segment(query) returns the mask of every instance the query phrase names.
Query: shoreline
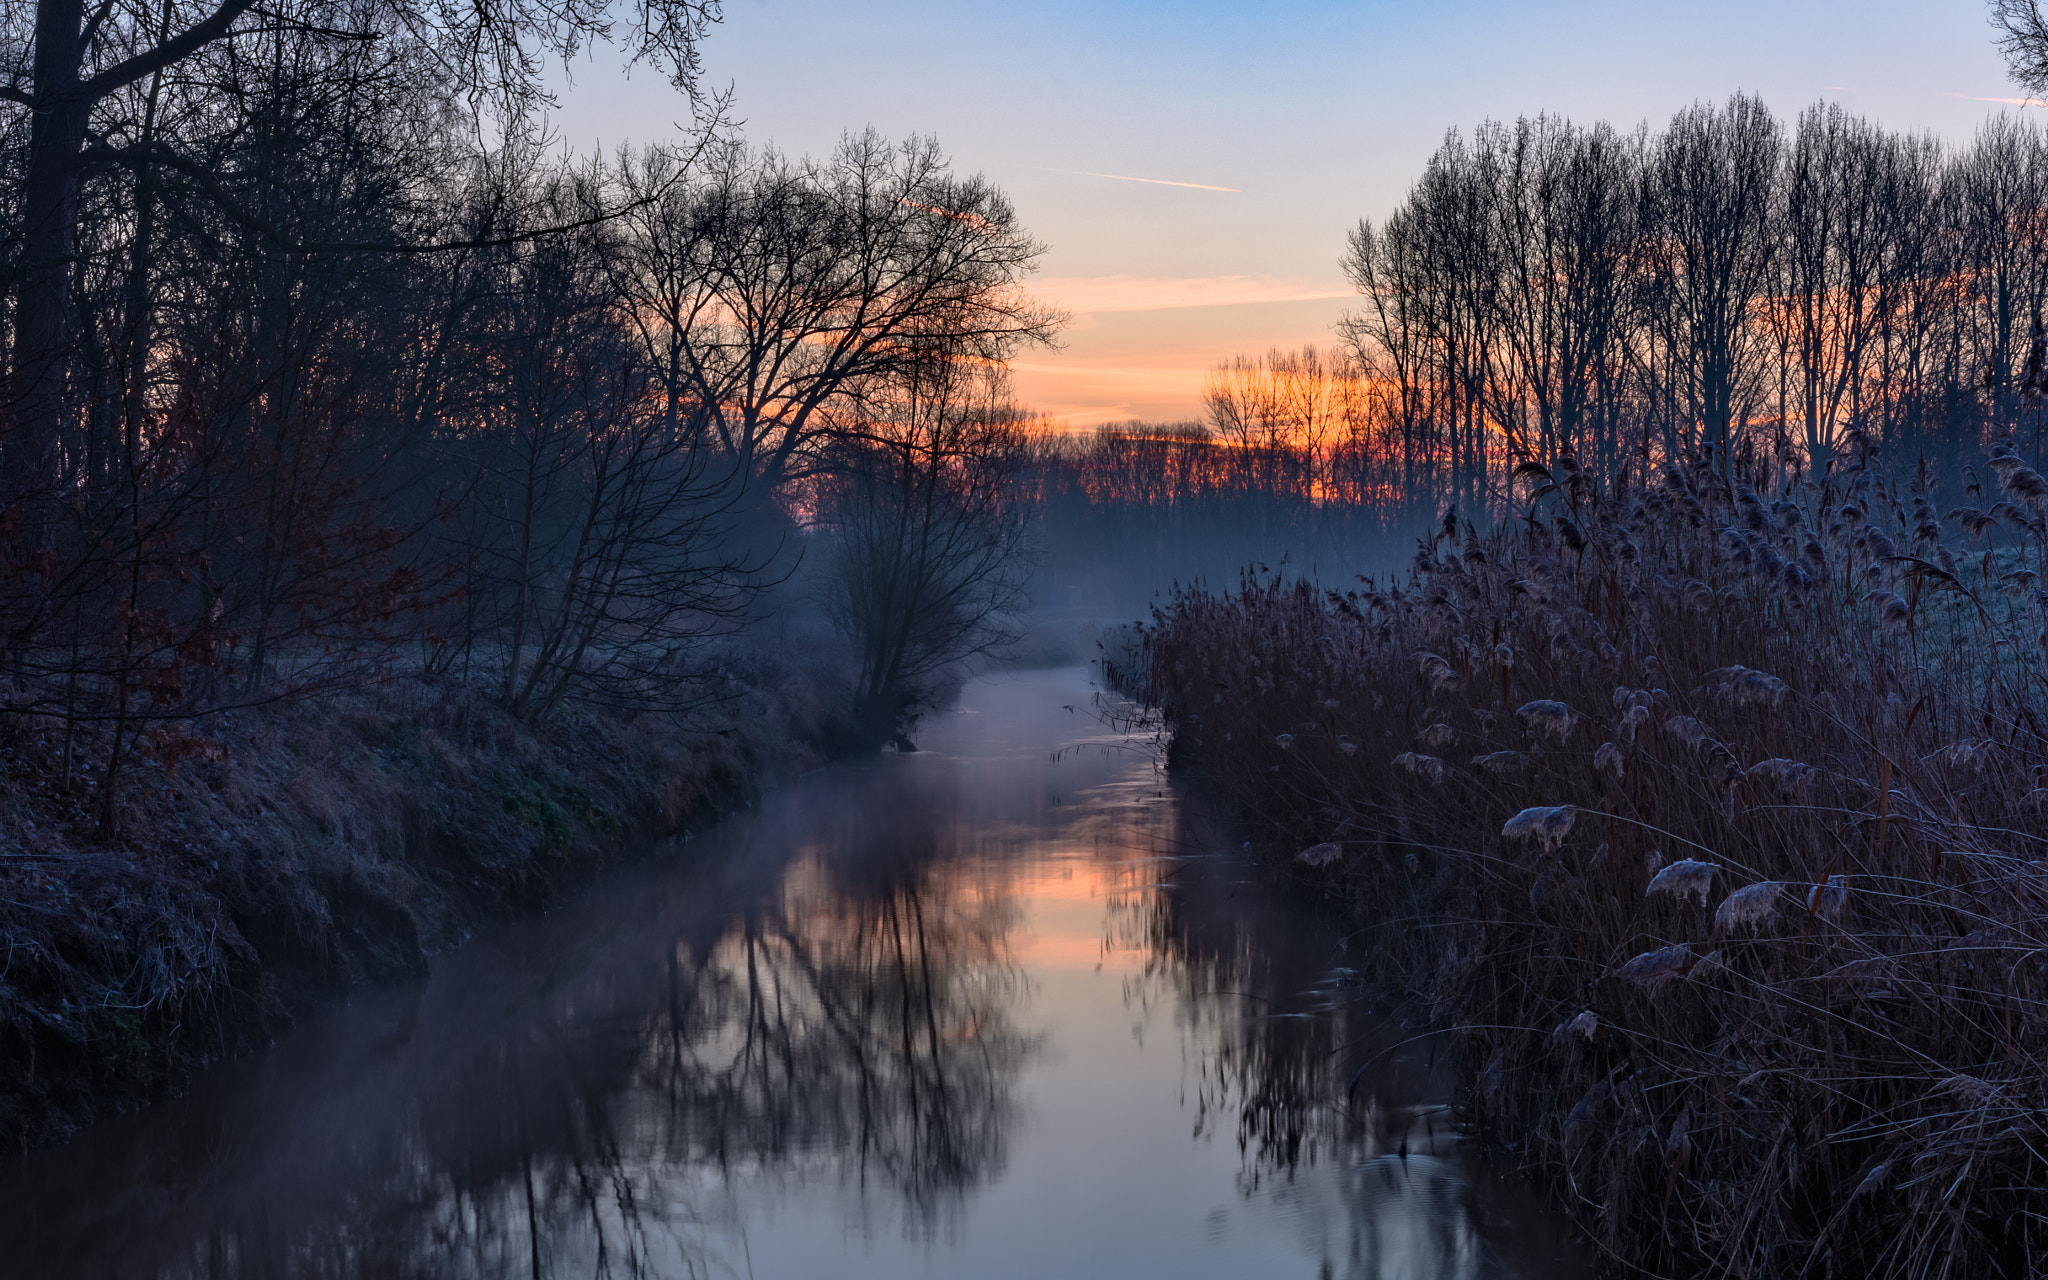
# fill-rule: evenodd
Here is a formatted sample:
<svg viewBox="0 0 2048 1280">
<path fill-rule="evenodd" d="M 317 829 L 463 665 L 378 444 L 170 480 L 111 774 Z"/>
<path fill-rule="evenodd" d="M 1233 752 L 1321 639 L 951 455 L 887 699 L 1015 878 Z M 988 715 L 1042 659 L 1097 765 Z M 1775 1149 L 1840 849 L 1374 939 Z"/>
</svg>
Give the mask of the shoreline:
<svg viewBox="0 0 2048 1280">
<path fill-rule="evenodd" d="M 2042 1064 L 2048 1043 L 2040 816 L 2048 800 L 2036 642 L 2041 601 L 1991 584 L 2036 579 L 2029 547 L 1939 542 L 1932 502 L 1906 482 L 1862 466 L 1770 507 L 1750 491 L 1730 495 L 1706 467 L 1668 471 L 1644 497 L 1581 489 L 1573 515 L 1434 537 L 1399 584 L 1339 592 L 1274 575 L 1228 595 L 1181 590 L 1117 661 L 1119 685 L 1161 717 L 1172 771 L 1238 812 L 1262 854 L 1359 921 L 1363 980 L 1407 995 L 1445 1032 L 1466 1082 L 1463 1122 L 1548 1180 L 1592 1243 L 1614 1264 L 1687 1274 L 1805 1275 L 1819 1257 L 1889 1275 L 1987 1272 L 2029 1245 L 2017 1223 L 2039 1171 Z M 1871 526 L 1866 512 L 1901 517 L 1905 493 L 1927 523 Z M 1892 553 L 1913 537 L 1927 558 Z"/>
<path fill-rule="evenodd" d="M 55 726 L 18 728 L 0 747 L 0 922 L 7 958 L 0 966 L 0 1133 L 21 1153 L 71 1142 L 95 1123 L 177 1095 L 200 1070 L 267 1047 L 305 1017 L 363 990 L 414 979 L 481 927 L 551 908 L 608 870 L 649 857 L 661 841 L 706 827 L 788 779 L 845 754 L 852 741 L 834 662 L 799 650 L 741 664 L 726 729 L 691 727 L 664 716 L 571 712 L 539 725 L 516 721 L 473 687 L 416 678 L 223 718 L 209 730 L 207 757 L 141 766 L 123 780 L 119 837 L 95 840 L 87 789 L 57 787 Z"/>
</svg>

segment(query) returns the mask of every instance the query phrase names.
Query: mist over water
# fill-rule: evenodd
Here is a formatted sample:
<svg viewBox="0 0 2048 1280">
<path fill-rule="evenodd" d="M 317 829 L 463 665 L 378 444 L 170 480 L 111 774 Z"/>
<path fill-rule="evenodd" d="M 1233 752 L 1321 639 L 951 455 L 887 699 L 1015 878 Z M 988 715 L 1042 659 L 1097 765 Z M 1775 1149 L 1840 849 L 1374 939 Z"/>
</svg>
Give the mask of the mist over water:
<svg viewBox="0 0 2048 1280">
<path fill-rule="evenodd" d="M 1413 554 L 1416 536 L 1432 533 L 1442 509 L 1428 494 L 1403 505 L 1364 501 L 1316 479 L 1311 461 L 1291 450 L 1246 450 L 1222 444 L 1187 425 L 1132 424 L 1083 437 L 1043 441 L 1024 480 L 1038 508 L 1034 540 L 1039 555 L 1029 589 L 1035 620 L 1082 617 L 1141 620 L 1165 592 L 1198 584 L 1227 594 L 1248 573 L 1280 572 L 1340 590 L 1355 587 L 1358 574 L 1384 578 L 1403 569 Z"/>
<path fill-rule="evenodd" d="M 830 767 L 766 798 L 759 810 L 602 885 L 566 910 L 486 936 L 441 959 L 425 985 L 366 998 L 200 1083 L 188 1097 L 16 1166 L 0 1197 L 0 1252 L 21 1275 L 150 1277 L 741 1276 L 1549 1276 L 1579 1271 L 1532 1194 L 1484 1171 L 1451 1130 L 1429 1037 L 1359 997 L 1342 932 L 1235 856 L 1141 748 L 1098 721 L 1085 668 L 981 678 L 922 728 L 919 753 Z"/>
</svg>

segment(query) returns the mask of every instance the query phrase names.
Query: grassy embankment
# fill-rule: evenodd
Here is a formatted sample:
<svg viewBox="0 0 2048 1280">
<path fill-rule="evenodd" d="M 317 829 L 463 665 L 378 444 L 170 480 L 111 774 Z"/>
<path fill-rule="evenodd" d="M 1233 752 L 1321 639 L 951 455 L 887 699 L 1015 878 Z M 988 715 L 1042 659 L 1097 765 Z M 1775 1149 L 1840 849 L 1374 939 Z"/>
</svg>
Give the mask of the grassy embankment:
<svg viewBox="0 0 2048 1280">
<path fill-rule="evenodd" d="M 428 954 L 453 945 L 479 924 L 542 906 L 662 837 L 701 825 L 846 746 L 844 676 L 834 655 L 756 645 L 728 668 L 734 698 L 694 729 L 660 715 L 565 714 L 539 726 L 511 720 L 489 696 L 459 684 L 399 679 L 373 690 L 218 718 L 204 726 L 217 749 L 168 767 L 146 763 L 124 778 L 119 838 L 98 839 L 91 813 L 89 768 L 69 791 L 59 785 L 59 725 L 15 722 L 0 743 L 0 928 L 7 942 L 0 970 L 0 1132 L 20 1150 L 65 1140 L 96 1117 L 174 1093 L 195 1068 L 267 1042 L 301 1013 L 358 985 L 423 975 Z"/>
<path fill-rule="evenodd" d="M 2048 650 L 2040 563 L 2048 550 L 2048 482 L 2004 452 L 1946 516 L 1924 477 L 1892 478 L 1856 457 L 1828 483 L 1775 498 L 1730 493 L 1707 471 L 1672 472 L 1648 491 L 1616 494 L 1568 471 L 1539 502 L 1544 515 L 1488 537 L 1439 536 L 1397 589 L 1327 593 L 1303 584 L 1249 583 L 1236 596 L 1180 593 L 1146 631 L 1137 682 L 1167 718 L 1176 767 L 1202 777 L 1250 817 L 1269 849 L 1356 910 L 1378 979 L 1405 985 L 1459 1049 L 1470 1125 L 1552 1179 L 1619 1275 L 2036 1276 L 2048 1244 L 2039 1189 L 2048 1182 Z"/>
</svg>

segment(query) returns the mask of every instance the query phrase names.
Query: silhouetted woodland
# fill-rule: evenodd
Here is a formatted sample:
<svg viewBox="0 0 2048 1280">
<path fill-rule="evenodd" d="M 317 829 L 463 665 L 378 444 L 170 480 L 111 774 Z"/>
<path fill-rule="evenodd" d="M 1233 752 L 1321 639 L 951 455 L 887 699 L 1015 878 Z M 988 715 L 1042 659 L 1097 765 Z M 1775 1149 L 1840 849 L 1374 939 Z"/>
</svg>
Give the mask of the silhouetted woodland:
<svg viewBox="0 0 2048 1280">
<path fill-rule="evenodd" d="M 1853 429 L 1898 455 L 1949 458 L 2028 411 L 2026 445 L 2038 435 L 2039 357 L 2029 366 L 2030 335 L 2048 289 L 2048 145 L 2039 129 L 2008 115 L 1993 116 L 1967 146 L 1887 130 L 1834 104 L 1815 105 L 1788 128 L 1755 99 L 1740 96 L 1680 111 L 1662 132 L 1580 126 L 1545 116 L 1449 136 L 1400 208 L 1381 222 L 1359 224 L 1345 264 L 1365 299 L 1344 330 L 1376 392 L 1381 455 L 1399 460 L 1401 483 L 1480 505 L 1505 493 L 1500 478 L 1523 460 L 1549 464 L 1567 452 L 1603 475 L 1712 450 L 1726 481 L 1740 467 L 1757 483 L 1825 469 Z"/>
<path fill-rule="evenodd" d="M 1896 460 L 1927 459 L 1946 475 L 2006 434 L 2038 466 L 2045 353 L 2035 325 L 2048 303 L 2048 134 L 2022 117 L 1995 115 L 1963 146 L 1887 129 L 1831 103 L 1813 106 L 1788 125 L 1753 97 L 1685 108 L 1661 130 L 1584 126 L 1550 115 L 1451 132 L 1396 210 L 1353 229 L 1343 265 L 1363 297 L 1339 329 L 1339 346 L 1235 358 L 1211 372 L 1204 422 L 1115 426 L 1047 451 L 1041 461 L 1054 591 L 1100 598 L 1090 548 L 1112 547 L 1142 563 L 1123 598 L 1139 598 L 1176 577 L 1228 583 L 1249 559 L 1347 581 L 1350 572 L 1390 569 L 1450 504 L 1483 522 L 1521 513 L 1509 481 L 1516 467 L 1571 457 L 1588 472 L 1638 483 L 1680 460 L 1711 456 L 1725 483 L 1766 490 L 1828 471 L 1857 434 Z"/>
<path fill-rule="evenodd" d="M 719 646 L 796 567 L 804 529 L 831 530 L 844 487 L 813 482 L 879 462 L 942 474 L 932 451 L 904 450 L 887 424 L 934 361 L 994 364 L 1059 321 L 1015 288 L 1040 252 L 999 190 L 953 174 L 935 144 L 850 134 L 830 157 L 802 161 L 748 146 L 694 90 L 695 49 L 715 9 L 655 0 L 617 21 L 602 7 L 507 2 L 480 6 L 226 4 L 213 12 L 43 6 L 13 11 L 18 64 L 0 118 L 0 337 L 9 359 L 0 473 L 0 710 L 14 729 L 61 735 L 62 785 L 91 788 L 103 835 L 114 832 L 119 778 L 138 752 L 165 763 L 209 748 L 195 724 L 218 711 L 359 683 L 394 670 L 464 681 L 531 719 L 570 705 L 685 712 L 720 698 Z M 583 158 L 559 151 L 541 130 L 546 58 L 609 39 L 690 91 L 700 123 L 692 137 Z M 972 650 L 980 616 L 950 620 Z"/>
</svg>

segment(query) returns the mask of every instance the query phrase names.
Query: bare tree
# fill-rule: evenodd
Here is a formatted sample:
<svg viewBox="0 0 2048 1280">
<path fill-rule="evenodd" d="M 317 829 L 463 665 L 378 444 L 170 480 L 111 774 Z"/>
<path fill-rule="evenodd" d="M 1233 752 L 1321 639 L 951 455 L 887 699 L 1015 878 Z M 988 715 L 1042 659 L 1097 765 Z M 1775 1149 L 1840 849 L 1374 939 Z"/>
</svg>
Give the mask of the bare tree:
<svg viewBox="0 0 2048 1280">
<path fill-rule="evenodd" d="M 593 42 L 620 39 L 632 60 L 654 63 L 685 89 L 694 85 L 698 42 L 717 15 L 716 0 L 638 0 L 622 29 L 602 0 L 303 0 L 272 7 L 253 0 L 169 0 L 157 6 L 124 6 L 109 0 L 14 0 L 0 7 L 0 36 L 17 54 L 0 87 L 0 98 L 28 116 L 28 157 L 20 188 L 20 266 L 14 292 L 14 331 L 7 383 L 14 424 L 0 441 L 0 472 L 16 495 L 61 481 L 66 378 L 75 335 L 71 298 L 82 178 L 99 166 L 128 165 L 179 169 L 204 185 L 207 169 L 155 126 L 156 89 L 138 98 L 135 90 L 204 54 L 262 41 L 282 31 L 335 42 L 424 52 L 440 91 L 463 94 L 515 117 L 544 94 L 542 50 L 568 57 Z"/>
<path fill-rule="evenodd" d="M 2048 148 L 2039 132 L 2006 115 L 1992 118 L 1950 168 L 1943 201 L 1954 221 L 1955 250 L 1970 290 L 1965 339 L 1981 385 L 1997 401 L 2012 406 L 2030 318 L 2048 301 Z"/>
<path fill-rule="evenodd" d="M 1737 94 L 1719 109 L 1702 102 L 1679 112 L 1659 141 L 1649 171 L 1652 261 L 1671 319 L 1670 338 L 1705 446 L 1714 450 L 1724 482 L 1734 486 L 1734 424 L 1742 398 L 1758 368 L 1758 332 L 1751 322 L 1753 306 L 1766 294 L 1775 244 L 1771 227 L 1772 197 L 1782 145 L 1780 126 L 1760 100 Z"/>
<path fill-rule="evenodd" d="M 1338 329 L 1370 380 L 1348 467 L 1360 475 L 1386 475 L 1417 511 L 1447 503 L 1504 511 L 1509 467 L 1555 450 L 1609 473 L 1684 464 L 1711 450 L 1724 485 L 1790 483 L 1804 467 L 1825 468 L 1849 429 L 1898 449 L 1950 460 L 1969 441 L 2006 437 L 2020 425 L 2022 367 L 2033 317 L 2048 306 L 2048 136 L 2022 116 L 1994 116 L 1968 148 L 1950 152 L 1928 137 L 1888 131 L 1825 104 L 1803 114 L 1789 144 L 1760 102 L 1741 97 L 1681 112 L 1663 132 L 1627 135 L 1542 119 L 1449 135 L 1407 197 L 1386 219 L 1354 230 L 1344 267 L 1364 297 Z"/>
<path fill-rule="evenodd" d="M 1922 272 L 1934 192 L 1926 145 L 1882 131 L 1831 103 L 1802 112 L 1788 154 L 1782 194 L 1779 304 L 1789 313 L 1791 346 L 1801 378 L 1796 395 L 1805 435 L 1803 451 L 1817 469 L 1835 451 L 1841 429 L 1860 415 L 1866 368 L 1913 281 Z"/>
<path fill-rule="evenodd" d="M 1353 437 L 1365 392 L 1359 372 L 1344 358 L 1309 345 L 1295 351 L 1273 350 L 1259 358 L 1240 356 L 1211 370 L 1204 382 L 1204 401 L 1216 436 L 1235 447 L 1226 455 L 1250 498 L 1257 502 L 1262 533 L 1273 514 L 1267 509 L 1275 499 L 1313 511 L 1328 490 L 1332 457 L 1339 442 Z"/>
<path fill-rule="evenodd" d="M 1992 24 L 1998 33 L 1996 43 L 2006 60 L 2012 79 L 2030 93 L 2048 97 L 2048 15 L 2044 15 L 2038 0 L 1990 0 L 1989 7 Z"/>
<path fill-rule="evenodd" d="M 1438 480 L 1438 445 L 1436 355 L 1426 338 L 1431 326 L 1429 297 L 1412 286 L 1420 279 L 1415 219 L 1403 207 L 1379 227 L 1364 219 L 1350 233 L 1344 265 L 1348 277 L 1365 300 L 1361 309 L 1347 314 L 1337 327 L 1354 360 L 1378 382 L 1393 389 L 1378 400 L 1384 427 L 1382 444 L 1399 463 L 1397 488 L 1406 506 L 1426 508 Z"/>
<path fill-rule="evenodd" d="M 1044 249 L 1025 234 L 1007 197 L 982 178 L 955 178 L 934 141 L 916 138 L 895 146 L 872 131 L 846 137 L 828 160 L 797 162 L 732 143 L 706 159 L 703 177 L 679 181 L 673 157 L 621 157 L 617 179 L 637 210 L 614 272 L 670 401 L 705 413 L 718 442 L 765 492 L 804 476 L 818 444 L 859 424 L 869 413 L 862 396 L 922 360 L 928 343 L 938 336 L 963 358 L 1002 363 L 1023 345 L 1048 342 L 1065 317 L 1033 301 L 1019 286 Z"/>
<path fill-rule="evenodd" d="M 1501 285 L 1486 295 L 1497 308 L 1500 357 L 1491 366 L 1489 406 L 1523 456 L 1551 462 L 1563 451 L 1585 452 L 1601 396 L 1626 335 L 1626 307 L 1636 246 L 1641 137 L 1622 137 L 1604 123 L 1583 131 L 1554 116 L 1519 120 L 1511 131 L 1497 124 L 1482 125 L 1475 143 Z M 1601 440 L 1595 461 L 1612 463 L 1616 441 Z"/>
<path fill-rule="evenodd" d="M 602 268 L 622 227 L 592 221 L 580 230 L 496 249 L 500 302 L 475 316 L 470 352 L 485 375 L 459 416 L 464 425 L 447 450 L 479 477 L 460 514 L 460 541 L 470 566 L 462 612 L 464 649 L 487 639 L 505 704 L 523 717 L 544 717 L 567 700 L 636 709 L 686 710 L 704 702 L 703 641 L 738 625 L 757 582 L 756 567 L 726 545 L 724 526 L 741 491 L 729 462 L 704 446 L 704 415 L 668 413 L 648 361 Z M 544 223 L 569 224 L 598 197 L 571 172 L 520 175 L 540 192 L 519 202 Z"/>
<path fill-rule="evenodd" d="M 64 726 L 62 784 L 69 786 L 81 732 L 106 763 L 97 788 L 101 830 L 111 832 L 117 783 L 136 749 L 172 758 L 193 744 L 184 727 L 210 711 L 362 677 L 386 658 L 421 579 L 398 552 L 403 533 L 386 508 L 393 488 L 375 461 L 403 455 L 403 436 L 384 396 L 403 369 L 418 291 L 400 262 L 281 254 L 271 242 L 252 243 L 185 174 L 142 166 L 109 171 L 85 189 L 86 231 L 75 243 L 67 489 L 29 522 L 18 506 L 0 591 L 9 666 L 6 711 L 55 715 Z M 285 234 L 331 238 L 388 235 L 405 212 L 409 157 L 396 140 L 404 113 L 378 76 L 361 74 L 362 49 L 316 47 L 302 33 L 276 32 L 226 94 L 224 84 L 151 83 L 148 121 L 156 133 L 207 159 L 208 183 L 261 208 Z"/>
<path fill-rule="evenodd" d="M 1011 618 L 1025 605 L 1029 511 L 1015 484 L 1026 459 L 1026 426 L 1010 403 L 999 372 L 941 347 L 928 349 L 924 360 L 899 371 L 887 395 L 876 387 L 867 400 L 878 411 L 835 448 L 833 471 L 821 487 L 834 545 L 825 601 L 827 612 L 854 646 L 861 670 L 856 694 L 858 718 L 874 741 L 901 741 L 940 670 L 1014 639 Z"/>
</svg>

